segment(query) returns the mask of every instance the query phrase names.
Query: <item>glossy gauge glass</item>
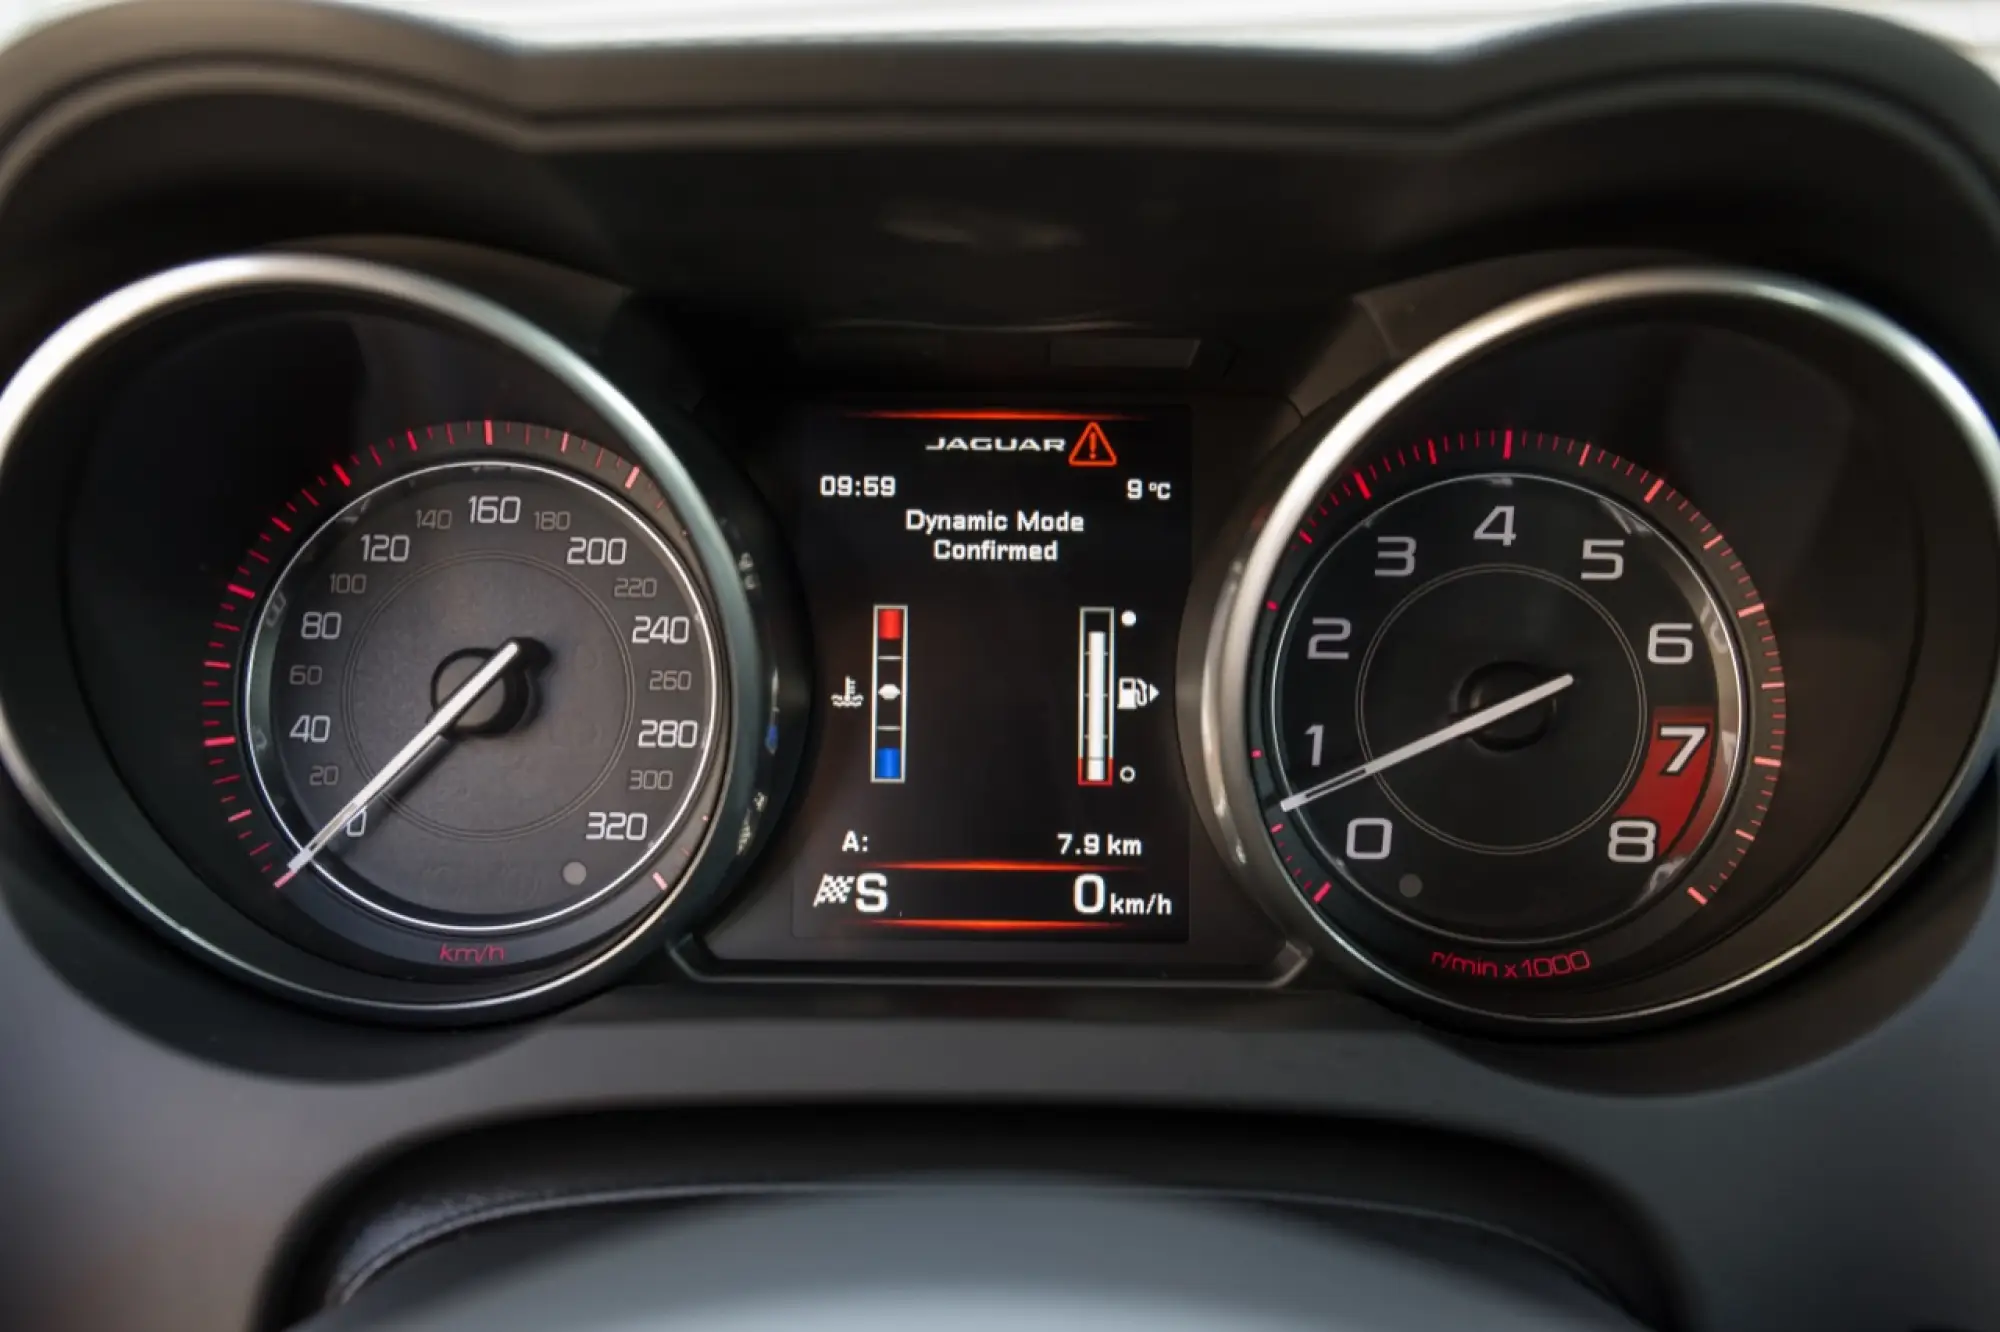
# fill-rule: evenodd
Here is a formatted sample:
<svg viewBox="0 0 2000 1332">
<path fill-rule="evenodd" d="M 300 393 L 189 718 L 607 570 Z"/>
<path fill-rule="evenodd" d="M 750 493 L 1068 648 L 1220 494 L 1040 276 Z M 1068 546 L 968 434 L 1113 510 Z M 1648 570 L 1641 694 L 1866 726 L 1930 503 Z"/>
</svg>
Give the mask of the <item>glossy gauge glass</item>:
<svg viewBox="0 0 2000 1332">
<path fill-rule="evenodd" d="M 603 487 L 538 462 L 473 459 L 424 466 L 361 493 L 333 513 L 298 548 L 273 585 L 251 641 L 244 728 L 258 787 L 288 839 L 279 887 L 310 871 L 388 917 L 433 928 L 473 932 L 523 929 L 580 910 L 635 877 L 681 824 L 714 745 L 716 690 L 712 632 L 686 567 L 658 531 Z"/>
<path fill-rule="evenodd" d="M 1727 538 L 1664 478 L 1595 445 L 1543 433 L 1486 431 L 1429 439 L 1381 456 L 1340 478 L 1294 534 L 1268 598 L 1251 764 L 1268 831 L 1298 894 L 1327 922 L 1443 976 L 1580 983 L 1639 954 L 1720 895 L 1756 839 L 1775 793 L 1785 745 L 1784 674 L 1769 611 Z"/>
</svg>

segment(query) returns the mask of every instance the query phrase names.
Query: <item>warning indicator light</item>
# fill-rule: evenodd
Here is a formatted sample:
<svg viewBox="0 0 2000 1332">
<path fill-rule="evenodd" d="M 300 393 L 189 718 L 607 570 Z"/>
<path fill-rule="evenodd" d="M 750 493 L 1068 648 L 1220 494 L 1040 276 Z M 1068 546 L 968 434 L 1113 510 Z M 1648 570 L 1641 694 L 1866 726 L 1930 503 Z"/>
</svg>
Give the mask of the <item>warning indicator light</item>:
<svg viewBox="0 0 2000 1332">
<path fill-rule="evenodd" d="M 1117 456 L 1100 424 L 1092 420 L 1084 428 L 1068 456 L 1068 462 L 1071 467 L 1109 468 L 1117 465 Z"/>
</svg>

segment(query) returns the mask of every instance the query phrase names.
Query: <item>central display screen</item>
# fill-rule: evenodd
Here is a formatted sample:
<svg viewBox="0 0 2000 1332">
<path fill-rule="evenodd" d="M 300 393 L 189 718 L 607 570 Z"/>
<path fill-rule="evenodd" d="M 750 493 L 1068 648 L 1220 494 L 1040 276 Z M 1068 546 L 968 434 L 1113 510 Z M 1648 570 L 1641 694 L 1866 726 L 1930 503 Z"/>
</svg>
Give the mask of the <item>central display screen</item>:
<svg viewBox="0 0 2000 1332">
<path fill-rule="evenodd" d="M 796 499 L 792 534 L 815 636 L 824 721 L 802 812 L 803 844 L 792 883 L 794 932 L 804 937 L 1027 938 L 1178 942 L 1187 937 L 1188 823 L 1173 712 L 1172 680 L 1190 553 L 1188 424 L 1183 414 L 1112 410 L 1100 412 L 875 410 L 819 412 L 806 422 L 786 460 Z"/>
</svg>

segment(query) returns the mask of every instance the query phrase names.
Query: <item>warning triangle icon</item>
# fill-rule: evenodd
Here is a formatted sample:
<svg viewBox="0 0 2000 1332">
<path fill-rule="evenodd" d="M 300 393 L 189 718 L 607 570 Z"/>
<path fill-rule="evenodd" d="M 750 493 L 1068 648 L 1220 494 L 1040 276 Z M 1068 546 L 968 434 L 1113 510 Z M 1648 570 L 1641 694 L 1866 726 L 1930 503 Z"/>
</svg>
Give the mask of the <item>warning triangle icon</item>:
<svg viewBox="0 0 2000 1332">
<path fill-rule="evenodd" d="M 1102 428 L 1096 421 L 1087 424 L 1067 458 L 1071 467 L 1114 467 L 1117 463 L 1117 456 Z"/>
</svg>

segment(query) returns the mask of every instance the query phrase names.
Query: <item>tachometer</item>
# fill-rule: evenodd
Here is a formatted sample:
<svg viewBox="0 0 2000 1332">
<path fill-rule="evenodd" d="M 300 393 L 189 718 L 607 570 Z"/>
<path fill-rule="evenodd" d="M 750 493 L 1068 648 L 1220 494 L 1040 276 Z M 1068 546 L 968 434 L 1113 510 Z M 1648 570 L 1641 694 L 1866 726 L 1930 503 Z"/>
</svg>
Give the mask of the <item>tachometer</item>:
<svg viewBox="0 0 2000 1332">
<path fill-rule="evenodd" d="M 1444 980 L 1555 983 L 1630 960 L 1719 896 L 1760 832 L 1783 766 L 1786 680 L 1766 603 L 1726 537 L 1664 478 L 1589 442 L 1530 432 L 1481 431 L 1430 438 L 1382 455 L 1341 477 L 1296 530 L 1267 596 L 1250 730 L 1251 768 L 1268 832 L 1298 895 L 1329 924 Z"/>
</svg>

